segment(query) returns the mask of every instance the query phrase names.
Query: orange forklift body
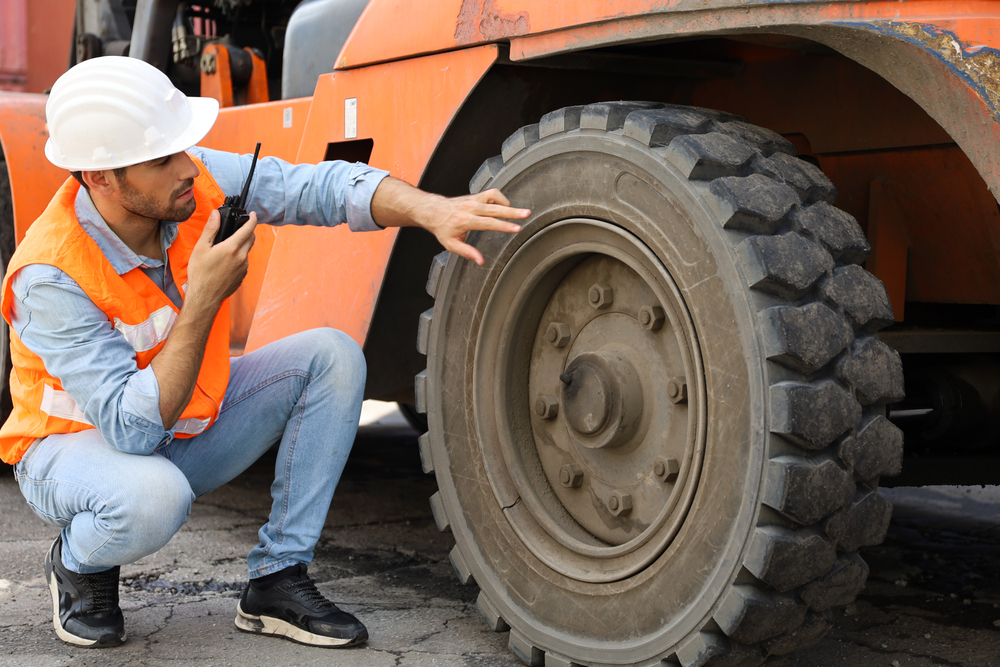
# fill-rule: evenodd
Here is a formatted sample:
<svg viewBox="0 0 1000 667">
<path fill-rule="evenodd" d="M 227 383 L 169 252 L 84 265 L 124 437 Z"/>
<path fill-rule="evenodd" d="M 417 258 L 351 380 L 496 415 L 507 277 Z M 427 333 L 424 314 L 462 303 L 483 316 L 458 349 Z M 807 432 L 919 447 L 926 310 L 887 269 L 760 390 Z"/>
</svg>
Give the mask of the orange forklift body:
<svg viewBox="0 0 1000 667">
<path fill-rule="evenodd" d="M 1000 100 L 1000 8 L 988 1 L 915 0 L 908 2 L 755 2 L 743 0 L 695 0 L 550 3 L 545 1 L 475 0 L 371 0 L 337 61 L 335 72 L 320 77 L 313 97 L 226 108 L 203 145 L 238 152 L 262 140 L 262 153 L 297 162 L 317 162 L 370 141 L 370 163 L 414 184 L 424 183 L 432 157 L 448 139 L 449 128 L 486 73 L 499 64 L 521 65 L 611 46 L 653 44 L 679 38 L 725 41 L 747 65 L 739 79 L 722 76 L 694 86 L 686 95 L 691 104 L 733 111 L 796 140 L 801 154 L 814 155 L 841 190 L 840 205 L 858 218 L 874 246 L 869 268 L 888 285 L 899 321 L 908 302 L 1000 304 L 1000 220 L 994 200 L 1000 189 L 1000 125 L 996 122 Z M 398 232 L 351 234 L 345 230 L 261 229 L 252 270 L 233 307 L 233 343 L 251 350 L 295 331 L 317 326 L 334 326 L 365 342 Z M 22 234 L 66 175 L 44 161 L 44 96 L 4 94 L 0 100 L 0 136 L 10 176 L 17 238 Z M 782 77 L 800 74 L 801 59 L 783 61 L 778 48 L 785 38 L 823 44 L 847 58 L 818 64 L 828 99 L 797 99 L 793 105 L 776 104 L 769 90 L 782 87 Z M 896 120 L 846 118 L 873 95 L 884 96 L 886 105 L 902 109 Z M 958 200 L 960 209 L 944 220 L 935 207 L 914 210 L 913 194 Z M 356 119 L 345 128 L 345 102 L 356 100 Z M 386 25 L 407 27 L 387 39 Z M 914 172 L 914 160 L 927 167 Z"/>
</svg>

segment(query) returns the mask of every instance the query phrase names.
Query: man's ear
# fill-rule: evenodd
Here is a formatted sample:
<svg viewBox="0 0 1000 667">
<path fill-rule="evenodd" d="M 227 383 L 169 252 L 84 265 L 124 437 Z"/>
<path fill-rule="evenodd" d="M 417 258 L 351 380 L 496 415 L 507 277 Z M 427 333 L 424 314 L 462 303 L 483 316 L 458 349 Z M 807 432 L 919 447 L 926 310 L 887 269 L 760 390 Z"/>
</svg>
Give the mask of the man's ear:
<svg viewBox="0 0 1000 667">
<path fill-rule="evenodd" d="M 91 192 L 104 196 L 111 196 L 116 189 L 117 181 L 114 180 L 110 170 L 103 170 L 101 171 L 86 171 L 82 172 L 82 177 Z"/>
</svg>

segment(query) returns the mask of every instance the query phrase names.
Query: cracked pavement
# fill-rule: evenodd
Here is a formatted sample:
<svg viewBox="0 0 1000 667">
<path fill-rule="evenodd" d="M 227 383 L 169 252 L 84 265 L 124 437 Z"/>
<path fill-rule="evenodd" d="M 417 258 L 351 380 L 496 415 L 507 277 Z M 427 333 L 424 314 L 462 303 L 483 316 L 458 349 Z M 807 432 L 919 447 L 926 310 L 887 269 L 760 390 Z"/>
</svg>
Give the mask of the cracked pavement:
<svg viewBox="0 0 1000 667">
<path fill-rule="evenodd" d="M 44 554 L 58 530 L 36 519 L 21 497 L 9 469 L 0 470 L 0 666 L 121 666 L 326 665 L 333 661 L 344 667 L 511 666 L 522 664 L 507 650 L 507 634 L 489 632 L 476 607 L 477 587 L 459 585 L 448 560 L 453 538 L 437 531 L 427 500 L 436 489 L 433 478 L 422 475 L 414 433 L 401 421 L 390 418 L 360 432 L 309 571 L 321 590 L 341 607 L 359 616 L 369 629 L 371 639 L 365 646 L 340 650 L 315 649 L 279 639 L 242 633 L 233 626 L 237 598 L 246 579 L 245 557 L 270 506 L 271 461 L 259 462 L 234 482 L 196 501 L 188 523 L 162 551 L 122 568 L 121 601 L 130 638 L 123 647 L 101 650 L 80 649 L 61 643 L 52 632 L 50 600 L 41 570 Z M 774 667 L 925 667 L 1000 667 L 1000 489 L 930 487 L 884 490 L 897 509 L 887 542 L 863 553 L 872 570 L 868 585 L 854 605 L 835 610 L 836 628 L 814 648 L 767 661 Z"/>
</svg>

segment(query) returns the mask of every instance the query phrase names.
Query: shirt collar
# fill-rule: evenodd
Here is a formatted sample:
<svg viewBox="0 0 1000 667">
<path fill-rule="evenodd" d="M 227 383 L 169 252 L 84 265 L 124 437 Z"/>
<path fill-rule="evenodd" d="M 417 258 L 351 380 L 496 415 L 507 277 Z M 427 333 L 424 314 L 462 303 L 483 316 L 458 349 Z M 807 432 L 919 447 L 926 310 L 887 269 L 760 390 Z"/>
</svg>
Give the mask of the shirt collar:
<svg viewBox="0 0 1000 667">
<path fill-rule="evenodd" d="M 147 268 L 164 266 L 162 261 L 137 255 L 111 230 L 95 206 L 86 188 L 80 187 L 75 202 L 75 210 L 79 223 L 84 230 L 95 242 L 118 274 L 122 275 L 136 268 Z M 161 240 L 164 256 L 176 237 L 178 223 L 161 221 Z"/>
</svg>

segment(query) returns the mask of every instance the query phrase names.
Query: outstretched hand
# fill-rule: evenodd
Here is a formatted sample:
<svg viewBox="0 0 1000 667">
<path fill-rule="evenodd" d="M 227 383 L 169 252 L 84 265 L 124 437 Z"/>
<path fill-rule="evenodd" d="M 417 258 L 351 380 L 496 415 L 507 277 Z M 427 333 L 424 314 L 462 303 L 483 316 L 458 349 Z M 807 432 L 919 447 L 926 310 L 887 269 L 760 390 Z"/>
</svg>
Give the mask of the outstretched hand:
<svg viewBox="0 0 1000 667">
<path fill-rule="evenodd" d="M 497 188 L 480 193 L 450 198 L 424 192 L 389 176 L 380 184 L 372 200 L 372 213 L 376 223 L 382 226 L 419 226 L 432 232 L 446 250 L 482 265 L 485 259 L 477 249 L 465 242 L 468 232 L 478 230 L 516 233 L 521 230 L 521 225 L 507 221 L 527 218 L 531 212 L 525 209 L 511 207 L 509 200 Z"/>
<path fill-rule="evenodd" d="M 484 264 L 484 259 L 481 253 L 474 247 L 465 242 L 468 232 L 474 230 L 497 231 L 511 233 L 518 233 L 522 226 L 505 220 L 527 218 L 531 211 L 524 209 L 512 208 L 508 199 L 497 188 L 476 194 L 453 198 L 440 198 L 440 213 L 429 217 L 427 224 L 423 225 L 428 231 L 434 234 L 443 247 L 453 253 L 475 262 L 480 266 Z"/>
</svg>

